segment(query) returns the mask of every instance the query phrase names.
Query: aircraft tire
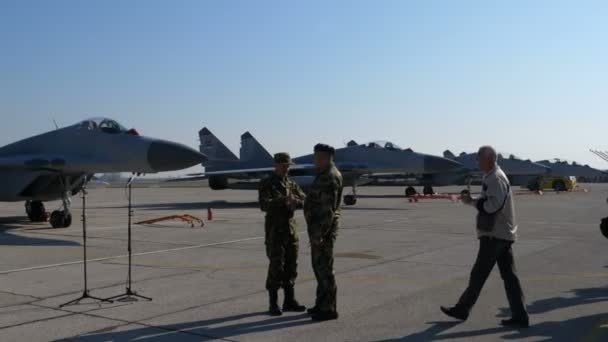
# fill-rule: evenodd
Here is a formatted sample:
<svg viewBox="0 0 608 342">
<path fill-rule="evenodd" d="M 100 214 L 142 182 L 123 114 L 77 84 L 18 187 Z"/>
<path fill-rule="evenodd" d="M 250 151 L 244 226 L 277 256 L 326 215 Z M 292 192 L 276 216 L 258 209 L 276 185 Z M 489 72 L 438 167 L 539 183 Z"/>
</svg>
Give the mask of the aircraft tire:
<svg viewBox="0 0 608 342">
<path fill-rule="evenodd" d="M 57 229 L 58 228 L 64 228 L 65 226 L 65 220 L 63 212 L 59 210 L 54 210 L 56 211 L 53 211 L 50 217 L 50 222 L 52 227 Z M 71 217 L 70 220 L 71 222 Z"/>
<path fill-rule="evenodd" d="M 405 196 L 409 198 L 417 194 L 417 192 L 415 188 L 411 186 L 410 186 L 405 189 Z"/>
<path fill-rule="evenodd" d="M 46 213 L 44 205 L 42 201 L 31 201 L 27 203 L 26 204 L 26 212 L 31 222 L 45 222 L 47 217 L 46 218 Z"/>
<path fill-rule="evenodd" d="M 69 214 L 64 218 L 63 228 L 67 228 L 71 226 L 72 222 L 72 216 L 73 215 Z"/>
<path fill-rule="evenodd" d="M 553 189 L 558 192 L 565 191 L 566 191 L 566 186 L 563 180 L 556 180 L 553 184 Z"/>
<path fill-rule="evenodd" d="M 357 202 L 357 198 L 353 195 L 345 195 L 344 198 L 344 204 L 348 206 L 352 206 L 356 204 Z"/>
<path fill-rule="evenodd" d="M 426 195 L 432 195 L 434 194 L 434 190 L 432 186 L 430 185 L 425 185 L 423 189 L 423 194 Z"/>
</svg>

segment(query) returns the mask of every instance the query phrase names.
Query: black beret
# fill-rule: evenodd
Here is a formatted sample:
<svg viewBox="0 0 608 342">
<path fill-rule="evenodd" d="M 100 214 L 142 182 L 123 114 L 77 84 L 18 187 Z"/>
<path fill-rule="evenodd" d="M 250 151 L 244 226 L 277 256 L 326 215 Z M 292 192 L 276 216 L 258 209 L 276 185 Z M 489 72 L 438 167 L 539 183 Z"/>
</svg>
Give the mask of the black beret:
<svg viewBox="0 0 608 342">
<path fill-rule="evenodd" d="M 314 150 L 315 153 L 320 152 L 324 152 L 329 154 L 333 156 L 334 155 L 335 155 L 335 148 L 329 145 L 325 144 L 318 143 L 320 144 L 315 145 Z"/>
</svg>

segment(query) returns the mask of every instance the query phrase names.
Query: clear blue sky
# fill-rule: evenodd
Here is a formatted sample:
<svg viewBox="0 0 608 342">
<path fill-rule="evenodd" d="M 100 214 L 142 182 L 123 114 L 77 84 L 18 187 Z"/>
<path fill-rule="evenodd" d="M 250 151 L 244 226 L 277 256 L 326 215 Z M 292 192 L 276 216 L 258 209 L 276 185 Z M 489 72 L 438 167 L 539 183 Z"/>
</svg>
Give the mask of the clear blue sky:
<svg viewBox="0 0 608 342">
<path fill-rule="evenodd" d="M 500 150 L 535 159 L 558 157 L 608 167 L 587 150 L 591 148 L 608 148 L 608 3 L 604 1 L 268 1 L 203 0 L 199 1 L 55 1 L 1 0 L 0 5 L 0 116 L 2 120 L 0 145 L 53 128 L 52 119 L 65 126 L 90 116 L 108 115 L 145 134 L 178 141 L 198 147 L 197 131 L 206 125 L 237 153 L 239 135 L 249 129 L 272 153 L 284 149 L 296 155 L 308 153 L 319 140 L 340 146 L 352 138 L 360 141 L 384 139 L 418 151 L 438 154 L 447 148 L 455 152 L 475 150 L 480 144 L 493 144 Z"/>
</svg>

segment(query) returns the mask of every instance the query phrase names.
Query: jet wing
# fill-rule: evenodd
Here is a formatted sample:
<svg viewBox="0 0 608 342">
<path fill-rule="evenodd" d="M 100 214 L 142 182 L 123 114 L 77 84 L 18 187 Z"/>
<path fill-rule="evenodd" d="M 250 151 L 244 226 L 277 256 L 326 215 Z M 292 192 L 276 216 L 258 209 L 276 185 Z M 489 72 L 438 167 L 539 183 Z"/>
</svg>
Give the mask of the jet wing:
<svg viewBox="0 0 608 342">
<path fill-rule="evenodd" d="M 190 174 L 187 176 L 195 176 L 200 179 L 207 177 L 215 176 L 240 177 L 245 177 L 257 174 L 266 174 L 270 173 L 274 171 L 274 167 L 264 167 L 262 168 L 238 169 L 216 171 L 197 173 Z M 310 170 L 314 169 L 314 165 L 310 164 L 298 164 L 291 167 L 291 171 L 304 170 Z M 193 178 L 186 178 L 183 180 L 188 180 Z"/>
<path fill-rule="evenodd" d="M 77 156 L 79 157 L 54 156 L 48 155 L 19 155 L 15 156 L 8 156 L 0 157 L 0 169 L 7 170 L 39 170 L 62 171 L 77 171 L 88 170 L 96 165 L 100 164 L 100 160 L 90 160 L 85 157 Z"/>
<path fill-rule="evenodd" d="M 184 182 L 201 180 L 216 176 L 223 176 L 228 178 L 241 179 L 248 179 L 261 178 L 273 172 L 275 167 L 264 167 L 262 168 L 238 169 L 214 171 L 188 174 L 189 177 L 169 180 L 172 182 Z M 354 173 L 358 175 L 361 175 L 369 173 L 369 166 L 365 164 L 347 163 L 336 163 L 337 168 L 344 173 Z M 315 167 L 313 164 L 294 164 L 290 170 L 290 176 L 294 177 L 301 176 L 307 176 L 314 175 Z"/>
</svg>

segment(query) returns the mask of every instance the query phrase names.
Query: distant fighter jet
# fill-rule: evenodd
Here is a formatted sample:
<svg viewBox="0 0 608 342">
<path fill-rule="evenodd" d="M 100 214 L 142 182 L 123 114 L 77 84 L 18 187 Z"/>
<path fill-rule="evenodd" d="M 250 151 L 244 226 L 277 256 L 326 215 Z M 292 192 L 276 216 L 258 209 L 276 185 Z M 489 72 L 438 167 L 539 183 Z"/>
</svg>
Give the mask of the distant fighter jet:
<svg viewBox="0 0 608 342">
<path fill-rule="evenodd" d="M 576 177 L 577 181 L 582 182 L 602 182 L 608 180 L 608 173 L 604 171 L 590 167 L 589 165 L 582 165 L 575 162 L 570 163 L 566 161 L 558 159 L 553 159 L 551 160 L 547 160 L 537 161 L 537 163 L 544 165 L 552 169 L 552 175 L 559 176 L 566 176 L 564 177 L 572 176 Z M 595 155 L 601 156 L 601 154 L 597 154 Z"/>
<path fill-rule="evenodd" d="M 360 145 L 352 140 L 346 147 L 336 149 L 335 162 L 344 177 L 344 185 L 352 187 L 354 193 L 344 196 L 344 202 L 347 206 L 356 204 L 356 188 L 360 183 L 365 175 L 376 173 L 401 173 L 425 176 L 441 173 L 451 172 L 462 169 L 462 165 L 455 161 L 441 157 L 418 153 L 408 150 L 404 150 L 389 142 L 374 142 Z M 210 187 L 215 190 L 229 189 L 229 179 L 237 179 L 244 180 L 259 179 L 273 171 L 273 160 L 271 156 L 257 140 L 248 132 L 241 136 L 240 159 L 235 155 L 207 128 L 203 128 L 199 133 L 201 144 L 199 150 L 210 158 L 204 163 L 205 169 L 204 177 L 208 177 Z M 293 159 L 296 164 L 292 169 L 291 174 L 295 181 L 304 187 L 310 185 L 314 179 L 313 153 Z"/>
<path fill-rule="evenodd" d="M 524 160 L 511 155 L 505 158 L 502 154 L 499 154 L 497 163 L 501 167 L 508 177 L 512 185 L 527 185 L 530 180 L 540 176 L 549 174 L 551 172 L 551 168 L 531 161 L 532 160 Z M 476 174 L 480 174 L 477 158 L 477 153 L 461 153 L 458 157 L 448 150 L 444 152 L 444 157 L 456 160 L 463 165 L 468 176 Z"/>
<path fill-rule="evenodd" d="M 8 202 L 25 201 L 27 214 L 32 222 L 46 221 L 46 213 L 43 201 L 62 199 L 63 208 L 52 213 L 50 219 L 51 225 L 55 228 L 70 226 L 72 219 L 70 212 L 70 196 L 76 194 L 95 173 L 131 172 L 136 173 L 153 173 L 183 169 L 200 163 L 207 159 L 204 155 L 186 146 L 172 142 L 140 136 L 134 129 L 128 130 L 113 120 L 105 118 L 95 118 L 19 141 L 0 148 L 0 201 Z"/>
</svg>

